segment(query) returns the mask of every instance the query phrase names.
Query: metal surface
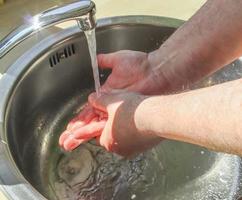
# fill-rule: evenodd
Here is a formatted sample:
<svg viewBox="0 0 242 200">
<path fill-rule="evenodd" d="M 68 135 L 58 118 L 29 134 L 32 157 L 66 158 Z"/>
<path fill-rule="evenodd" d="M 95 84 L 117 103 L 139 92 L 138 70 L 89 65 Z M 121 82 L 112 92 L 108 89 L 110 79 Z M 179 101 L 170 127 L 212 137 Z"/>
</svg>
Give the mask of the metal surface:
<svg viewBox="0 0 242 200">
<path fill-rule="evenodd" d="M 44 199 L 43 195 L 49 199 L 56 199 L 50 177 L 57 171 L 56 164 L 57 155 L 64 154 L 58 148 L 57 142 L 59 135 L 68 121 L 86 100 L 88 94 L 93 87 L 92 73 L 85 36 L 74 28 L 51 36 L 29 49 L 18 59 L 13 63 L 0 80 L 0 92 L 1 96 L 0 105 L 0 136 L 7 144 L 0 144 L 0 176 L 1 186 L 10 199 Z M 166 141 L 153 150 L 159 163 L 159 168 L 156 162 L 149 162 L 146 169 L 152 175 L 161 179 L 156 179 L 152 187 L 147 187 L 145 192 L 140 192 L 145 188 L 140 188 L 137 193 L 137 199 L 192 200 L 211 200 L 215 199 L 236 200 L 241 194 L 241 164 L 240 157 L 212 152 L 196 146 L 178 142 Z M 123 49 L 129 49 L 149 52 L 159 47 L 174 31 L 183 22 L 159 17 L 132 16 L 134 17 L 120 17 L 101 20 L 96 31 L 98 52 L 111 52 Z M 197 88 L 239 78 L 242 76 L 242 63 L 240 59 L 196 85 Z M 114 199 L 129 199 L 134 196 L 125 186 Z M 89 175 L 88 165 L 80 169 L 84 174 Z M 80 156 L 82 163 L 92 162 L 86 157 Z M 148 161 L 154 159 L 154 155 L 149 152 L 146 157 Z M 74 50 L 66 56 L 61 56 L 73 46 Z M 50 60 L 56 58 L 60 56 L 60 60 L 53 65 Z M 105 199 L 105 197 L 96 196 L 92 199 Z M 107 72 L 101 71 L 104 75 L 103 80 L 107 77 Z M 109 195 L 110 189 L 103 193 Z"/>
<path fill-rule="evenodd" d="M 71 20 L 76 20 L 78 24 L 80 29 L 85 31 L 86 30 L 92 29 L 96 26 L 95 13 L 95 5 L 92 1 L 88 0 L 79 1 L 59 7 L 55 7 L 49 10 L 43 12 L 34 16 L 33 18 L 29 20 L 29 24 L 25 24 L 21 26 L 16 29 L 0 42 L 0 58 L 4 56 L 4 55 L 18 44 L 25 40 L 32 35 L 37 32 L 41 30 L 60 23 Z"/>
</svg>

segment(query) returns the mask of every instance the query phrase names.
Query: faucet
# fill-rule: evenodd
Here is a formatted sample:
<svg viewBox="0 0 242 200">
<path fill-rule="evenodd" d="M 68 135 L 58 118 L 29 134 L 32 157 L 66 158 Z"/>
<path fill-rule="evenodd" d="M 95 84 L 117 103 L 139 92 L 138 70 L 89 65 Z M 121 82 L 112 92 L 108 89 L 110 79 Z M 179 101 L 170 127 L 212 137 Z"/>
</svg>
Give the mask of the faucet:
<svg viewBox="0 0 242 200">
<path fill-rule="evenodd" d="M 95 15 L 96 11 L 94 2 L 87 0 L 80 0 L 75 2 L 61 6 L 52 8 L 34 16 L 31 20 L 31 22 L 23 25 L 17 28 L 4 38 L 0 43 L 0 58 L 1 58 L 17 45 L 32 35 L 41 30 L 63 22 L 72 20 L 76 20 L 79 27 L 82 31 L 86 31 L 95 28 L 96 24 Z"/>
</svg>

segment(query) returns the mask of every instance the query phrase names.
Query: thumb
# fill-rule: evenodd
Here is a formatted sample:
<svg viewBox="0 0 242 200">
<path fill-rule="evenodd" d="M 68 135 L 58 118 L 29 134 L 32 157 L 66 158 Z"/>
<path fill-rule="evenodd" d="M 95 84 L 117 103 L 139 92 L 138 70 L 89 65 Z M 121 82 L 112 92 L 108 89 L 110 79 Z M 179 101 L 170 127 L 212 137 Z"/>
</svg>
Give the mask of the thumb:
<svg viewBox="0 0 242 200">
<path fill-rule="evenodd" d="M 99 67 L 104 69 L 106 68 L 113 69 L 120 58 L 119 52 L 113 52 L 115 53 L 101 54 L 97 55 L 97 58 Z"/>
<path fill-rule="evenodd" d="M 88 98 L 88 102 L 95 108 L 104 112 L 108 112 L 107 111 L 108 106 L 112 105 L 116 100 L 115 95 L 110 94 L 106 94 L 102 93 L 101 96 L 97 97 L 96 93 L 91 93 L 93 94 L 90 94 Z"/>
</svg>

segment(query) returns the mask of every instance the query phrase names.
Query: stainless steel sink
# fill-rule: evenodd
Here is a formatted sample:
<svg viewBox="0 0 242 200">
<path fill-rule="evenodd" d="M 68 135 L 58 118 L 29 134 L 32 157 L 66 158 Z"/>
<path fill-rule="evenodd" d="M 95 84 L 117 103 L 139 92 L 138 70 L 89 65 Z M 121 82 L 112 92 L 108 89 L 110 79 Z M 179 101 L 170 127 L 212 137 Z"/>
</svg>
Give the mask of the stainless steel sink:
<svg viewBox="0 0 242 200">
<path fill-rule="evenodd" d="M 93 79 L 87 45 L 84 35 L 76 26 L 54 33 L 49 33 L 42 39 L 32 46 L 27 48 L 22 47 L 22 53 L 9 52 L 7 65 L 4 59 L 0 60 L 0 66 L 4 72 L 0 82 L 0 89 L 1 99 L 0 104 L 1 138 L 3 142 L 0 145 L 0 187 L 10 199 L 30 200 L 35 199 L 71 199 L 100 200 L 113 199 L 117 200 L 136 199 L 143 200 L 148 199 L 161 200 L 215 200 L 220 199 L 227 200 L 238 199 L 241 194 L 241 159 L 237 156 L 212 152 L 200 147 L 184 143 L 167 140 L 155 148 L 129 161 L 106 152 L 92 142 L 82 146 L 72 153 L 65 153 L 60 150 L 57 142 L 60 134 L 70 118 L 78 112 L 87 99 L 87 95 L 93 90 Z M 145 16 L 125 16 L 99 20 L 96 31 L 98 52 L 106 53 L 124 49 L 136 50 L 148 52 L 158 48 L 183 22 L 178 20 L 161 17 Z M 191 87 L 196 88 L 203 87 L 234 79 L 240 78 L 242 74 L 242 60 L 237 60 L 222 70 Z M 108 75 L 109 71 L 100 71 L 103 82 Z"/>
</svg>

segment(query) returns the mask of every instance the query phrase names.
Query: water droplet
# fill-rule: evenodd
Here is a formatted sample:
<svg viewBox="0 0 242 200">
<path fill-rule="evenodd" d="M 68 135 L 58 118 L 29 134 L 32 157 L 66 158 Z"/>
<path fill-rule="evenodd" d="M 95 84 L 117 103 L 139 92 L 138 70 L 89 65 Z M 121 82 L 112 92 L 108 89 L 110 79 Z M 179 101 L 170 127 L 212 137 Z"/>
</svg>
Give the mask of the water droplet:
<svg viewBox="0 0 242 200">
<path fill-rule="evenodd" d="M 102 73 L 100 75 L 101 79 L 102 78 L 106 75 Z"/>
</svg>

